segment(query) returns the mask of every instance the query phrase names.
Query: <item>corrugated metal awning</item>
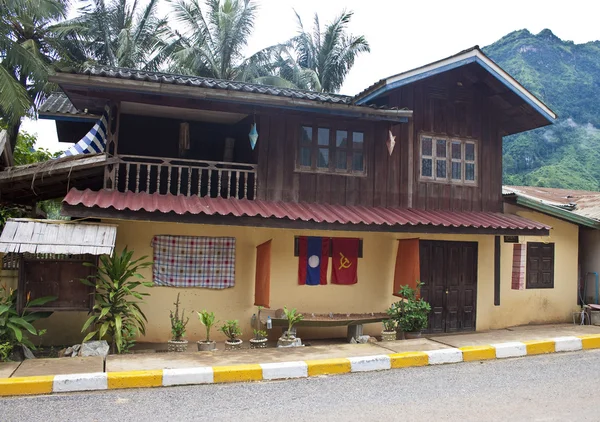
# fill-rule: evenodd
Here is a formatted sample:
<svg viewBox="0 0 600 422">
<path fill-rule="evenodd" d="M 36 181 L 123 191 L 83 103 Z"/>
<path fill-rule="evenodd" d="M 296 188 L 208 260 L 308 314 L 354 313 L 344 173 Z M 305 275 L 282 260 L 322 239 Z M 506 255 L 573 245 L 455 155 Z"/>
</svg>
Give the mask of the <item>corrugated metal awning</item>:
<svg viewBox="0 0 600 422">
<path fill-rule="evenodd" d="M 95 208 L 152 212 L 184 214 L 198 214 L 243 217 L 260 217 L 270 219 L 285 219 L 296 221 L 349 225 L 348 230 L 354 225 L 383 226 L 423 226 L 521 231 L 528 230 L 537 230 L 548 231 L 550 227 L 541 223 L 510 214 L 487 212 L 458 212 L 379 207 L 349 206 L 326 204 L 315 204 L 240 199 L 232 198 L 228 199 L 192 196 L 171 195 L 110 191 L 106 190 L 96 191 L 87 190 L 82 191 L 72 188 L 64 199 L 64 203 L 71 206 L 82 205 L 89 208 Z"/>
<path fill-rule="evenodd" d="M 48 220 L 18 219 L 9 219 L 6 224 L 0 236 L 0 253 L 39 253 L 80 255 L 80 254 L 103 255 L 112 255 L 116 240 L 117 226 L 104 224 Z"/>
</svg>

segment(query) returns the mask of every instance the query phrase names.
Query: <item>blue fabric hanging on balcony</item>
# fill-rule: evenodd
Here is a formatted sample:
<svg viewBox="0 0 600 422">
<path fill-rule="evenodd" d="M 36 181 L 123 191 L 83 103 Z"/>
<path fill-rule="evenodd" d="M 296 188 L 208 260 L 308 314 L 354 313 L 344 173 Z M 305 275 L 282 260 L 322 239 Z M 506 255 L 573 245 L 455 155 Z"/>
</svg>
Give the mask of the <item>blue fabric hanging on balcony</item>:
<svg viewBox="0 0 600 422">
<path fill-rule="evenodd" d="M 102 116 L 88 133 L 78 142 L 67 150 L 62 153 L 59 158 L 81 154 L 91 154 L 104 152 L 106 147 L 106 140 L 108 124 L 109 107 L 107 105 Z"/>
</svg>

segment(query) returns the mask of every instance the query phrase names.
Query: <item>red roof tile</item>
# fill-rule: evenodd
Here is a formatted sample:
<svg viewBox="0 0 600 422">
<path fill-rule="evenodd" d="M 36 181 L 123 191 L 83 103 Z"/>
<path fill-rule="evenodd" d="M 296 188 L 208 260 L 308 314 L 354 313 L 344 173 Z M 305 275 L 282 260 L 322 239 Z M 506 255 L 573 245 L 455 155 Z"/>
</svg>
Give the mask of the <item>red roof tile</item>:
<svg viewBox="0 0 600 422">
<path fill-rule="evenodd" d="M 528 230 L 550 230 L 549 226 L 514 215 L 489 212 L 455 212 L 392 208 L 299 203 L 238 199 L 232 198 L 228 199 L 191 196 L 179 196 L 129 192 L 125 193 L 105 190 L 97 191 L 86 190 L 82 191 L 72 188 L 62 202 L 72 206 L 81 205 L 86 207 L 111 208 L 118 210 L 125 210 L 183 214 L 230 215 L 238 217 L 242 216 L 283 219 L 329 223 L 377 225 L 426 225 L 440 227 L 461 227 L 495 229 Z"/>
</svg>

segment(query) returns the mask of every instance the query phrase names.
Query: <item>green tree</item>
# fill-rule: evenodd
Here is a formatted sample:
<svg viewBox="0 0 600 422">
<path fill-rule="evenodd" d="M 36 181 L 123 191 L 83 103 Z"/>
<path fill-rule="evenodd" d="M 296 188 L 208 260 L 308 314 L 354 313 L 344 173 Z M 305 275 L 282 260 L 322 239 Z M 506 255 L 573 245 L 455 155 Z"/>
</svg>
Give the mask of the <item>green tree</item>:
<svg viewBox="0 0 600 422">
<path fill-rule="evenodd" d="M 22 117 L 28 114 L 33 115 L 36 107 L 49 89 L 48 76 L 52 71 L 54 63 L 58 60 L 61 52 L 65 56 L 69 55 L 63 49 L 60 41 L 52 31 L 52 26 L 66 15 L 66 0 L 0 0 L 0 70 L 0 115 L 6 122 L 11 148 L 15 148 Z"/>
<path fill-rule="evenodd" d="M 274 46 L 260 51 L 246 58 L 243 52 L 253 31 L 257 8 L 253 0 L 206 0 L 206 11 L 203 11 L 199 0 L 171 0 L 174 19 L 180 29 L 176 34 L 180 39 L 181 46 L 173 55 L 174 63 L 173 70 L 183 73 L 220 79 L 258 82 L 290 85 L 273 74 L 273 63 L 282 47 Z"/>
<path fill-rule="evenodd" d="M 296 13 L 299 29 L 299 33 L 287 43 L 292 49 L 298 58 L 294 59 L 289 55 L 286 61 L 287 67 L 283 67 L 280 71 L 282 77 L 291 78 L 292 82 L 302 85 L 307 83 L 309 88 L 315 91 L 332 92 L 338 92 L 342 85 L 348 73 L 353 66 L 356 58 L 361 53 L 370 52 L 370 47 L 364 36 L 354 36 L 348 33 L 348 26 L 354 13 L 344 11 L 322 29 L 318 15 L 315 14 L 313 27 L 311 31 L 306 30 L 299 15 Z"/>
<path fill-rule="evenodd" d="M 70 46 L 75 51 L 72 55 L 78 58 L 80 64 L 97 64 L 132 68 L 153 71 L 159 70 L 168 63 L 170 57 L 178 43 L 176 37 L 170 37 L 171 33 L 168 27 L 166 18 L 158 18 L 157 13 L 158 0 L 152 0 L 143 8 L 137 1 L 119 0 L 106 1 L 102 0 L 95 0 L 85 3 L 79 16 L 56 25 L 53 30 L 65 40 L 71 40 Z"/>
</svg>

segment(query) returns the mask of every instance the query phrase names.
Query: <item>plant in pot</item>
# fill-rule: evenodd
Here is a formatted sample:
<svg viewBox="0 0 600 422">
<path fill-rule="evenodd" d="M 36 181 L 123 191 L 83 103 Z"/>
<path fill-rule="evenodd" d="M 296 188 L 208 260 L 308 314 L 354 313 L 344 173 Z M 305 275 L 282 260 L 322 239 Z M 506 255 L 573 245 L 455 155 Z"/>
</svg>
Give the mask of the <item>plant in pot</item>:
<svg viewBox="0 0 600 422">
<path fill-rule="evenodd" d="M 268 341 L 267 336 L 267 332 L 263 330 L 259 330 L 255 329 L 253 330 L 254 336 L 250 341 L 250 347 L 253 348 L 266 348 L 267 342 Z"/>
<path fill-rule="evenodd" d="M 205 326 L 206 330 L 206 339 L 203 341 L 198 341 L 198 351 L 212 351 L 216 349 L 216 342 L 210 339 L 210 331 L 212 326 L 216 323 L 215 318 L 214 312 L 210 312 L 203 310 L 202 312 L 198 312 L 198 317 L 201 323 Z"/>
<path fill-rule="evenodd" d="M 241 348 L 242 340 L 238 338 L 242 333 L 239 327 L 238 320 L 228 320 L 220 327 L 220 331 L 227 337 L 226 343 L 225 341 L 226 350 L 230 350 L 237 349 Z"/>
<path fill-rule="evenodd" d="M 417 297 L 419 289 L 423 283 L 418 282 L 416 288 L 412 288 L 407 285 L 401 286 L 399 294 L 403 299 L 391 305 L 387 312 L 390 316 L 397 324 L 397 331 L 403 332 L 403 337 L 408 339 L 421 337 L 421 331 L 428 326 L 428 318 L 431 308 L 429 304 L 421 298 Z"/>
<path fill-rule="evenodd" d="M 278 346 L 285 347 L 289 347 L 294 345 L 297 343 L 297 339 L 293 330 L 294 325 L 303 320 L 304 316 L 295 309 L 289 309 L 286 307 L 284 307 L 284 314 L 288 322 L 288 328 L 283 335 L 279 338 L 278 342 Z"/>
<path fill-rule="evenodd" d="M 172 339 L 168 341 L 168 352 L 183 352 L 187 350 L 188 340 L 182 339 L 186 332 L 186 327 L 189 321 L 189 317 L 185 319 L 185 310 L 183 310 L 180 318 L 179 314 L 180 294 L 178 293 L 176 302 L 174 303 L 176 312 L 170 311 L 170 317 L 171 325 Z"/>
<path fill-rule="evenodd" d="M 382 341 L 392 341 L 396 340 L 396 321 L 392 319 L 388 319 L 383 321 Z"/>
</svg>

